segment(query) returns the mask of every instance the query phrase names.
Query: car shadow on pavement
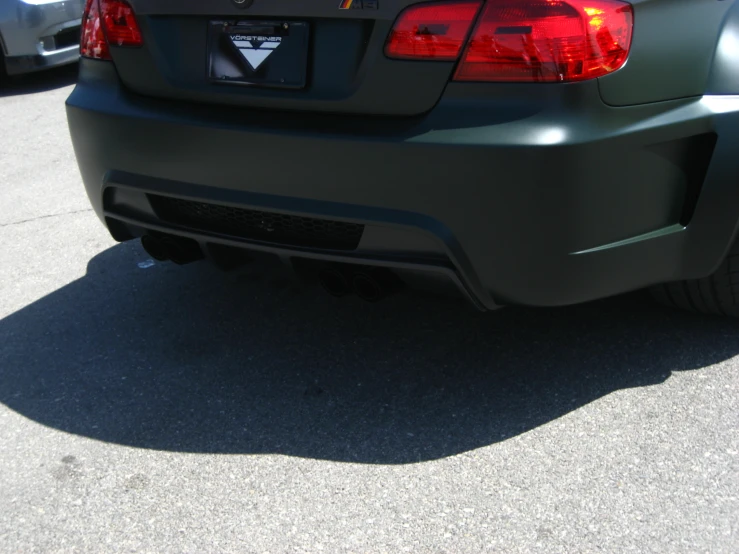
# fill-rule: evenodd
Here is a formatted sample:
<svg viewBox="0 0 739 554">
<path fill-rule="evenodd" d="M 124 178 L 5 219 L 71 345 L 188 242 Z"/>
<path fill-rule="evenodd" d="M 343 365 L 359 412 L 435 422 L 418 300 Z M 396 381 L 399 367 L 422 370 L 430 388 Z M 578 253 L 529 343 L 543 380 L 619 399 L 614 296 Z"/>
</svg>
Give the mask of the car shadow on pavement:
<svg viewBox="0 0 739 554">
<path fill-rule="evenodd" d="M 24 95 L 49 91 L 69 86 L 76 83 L 78 74 L 78 64 L 74 63 L 60 67 L 45 70 L 23 75 L 10 77 L 4 77 L 0 76 L 0 98 L 4 97 Z"/>
<path fill-rule="evenodd" d="M 337 300 L 315 290 L 248 270 L 224 275 L 204 263 L 180 268 L 163 263 L 146 268 L 145 255 L 137 244 L 116 245 L 90 261 L 85 276 L 0 320 L 0 401 L 19 414 L 49 427 L 106 442 L 165 451 L 236 454 L 271 453 L 358 463 L 401 464 L 441 458 L 498 442 L 536 428 L 617 390 L 661 384 L 677 371 L 697 370 L 739 354 L 734 321 L 688 316 L 652 305 L 638 294 L 577 307 L 558 309 L 510 309 L 484 315 L 447 299 L 402 295 L 371 306 L 355 299 Z"/>
</svg>

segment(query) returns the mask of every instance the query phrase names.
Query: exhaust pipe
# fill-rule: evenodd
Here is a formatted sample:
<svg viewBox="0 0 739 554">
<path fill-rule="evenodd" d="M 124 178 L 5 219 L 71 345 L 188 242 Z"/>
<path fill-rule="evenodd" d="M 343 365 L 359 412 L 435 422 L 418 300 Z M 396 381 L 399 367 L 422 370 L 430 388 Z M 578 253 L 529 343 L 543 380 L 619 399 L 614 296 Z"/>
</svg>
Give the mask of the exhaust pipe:
<svg viewBox="0 0 739 554">
<path fill-rule="evenodd" d="M 142 246 L 149 256 L 150 256 L 155 260 L 162 262 L 168 260 L 169 258 L 166 253 L 164 247 L 159 239 L 149 235 L 145 235 L 141 237 L 141 242 Z"/>
<path fill-rule="evenodd" d="M 359 298 L 368 302 L 377 302 L 385 296 L 383 287 L 380 282 L 368 273 L 361 272 L 353 275 L 352 282 L 352 289 Z"/>
<path fill-rule="evenodd" d="M 161 241 L 164 246 L 165 252 L 170 260 L 177 265 L 185 265 L 200 260 L 204 258 L 202 251 L 196 240 L 178 237 L 164 236 Z"/>
<path fill-rule="evenodd" d="M 327 268 L 320 271 L 318 275 L 319 282 L 324 290 L 334 297 L 342 297 L 346 295 L 350 292 L 350 284 L 344 272 L 334 268 Z"/>
<path fill-rule="evenodd" d="M 371 268 L 354 272 L 351 281 L 351 286 L 354 293 L 363 300 L 374 303 L 400 290 L 402 283 L 393 273 L 386 269 L 380 268 Z"/>
<path fill-rule="evenodd" d="M 184 265 L 204 258 L 200 245 L 195 240 L 182 237 L 176 237 L 167 235 L 159 236 L 144 235 L 141 240 L 143 248 L 154 259 L 160 261 L 165 261 L 169 260 L 178 265 Z"/>
</svg>

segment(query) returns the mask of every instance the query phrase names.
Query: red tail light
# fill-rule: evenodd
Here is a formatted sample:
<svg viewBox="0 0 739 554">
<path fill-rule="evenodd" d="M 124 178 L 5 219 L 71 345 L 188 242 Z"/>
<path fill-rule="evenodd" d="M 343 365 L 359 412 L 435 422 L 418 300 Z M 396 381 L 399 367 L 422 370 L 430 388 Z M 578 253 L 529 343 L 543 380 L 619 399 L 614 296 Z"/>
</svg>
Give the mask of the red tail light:
<svg viewBox="0 0 739 554">
<path fill-rule="evenodd" d="M 443 61 L 455 61 L 463 47 L 482 3 L 482 0 L 470 0 L 471 1 L 441 2 L 429 3 L 412 6 L 402 12 L 395 24 L 386 44 L 385 52 L 388 57 L 399 59 L 419 59 Z"/>
<path fill-rule="evenodd" d="M 132 8 L 125 0 L 87 0 L 83 20 L 81 42 L 81 55 L 87 57 L 106 60 L 111 60 L 109 45 L 122 47 L 140 47 L 143 43 L 142 36 Z"/>
<path fill-rule="evenodd" d="M 123 0 L 99 0 L 104 30 L 109 44 L 117 46 L 130 47 L 140 47 L 143 43 L 142 36 L 133 10 L 129 4 Z"/>
<path fill-rule="evenodd" d="M 392 58 L 438 60 L 452 61 L 458 59 L 461 44 L 467 42 L 453 80 L 461 81 L 506 82 L 556 82 L 579 81 L 600 77 L 621 68 L 628 58 L 633 32 L 633 10 L 630 4 L 620 0 L 487 0 L 478 18 L 480 2 L 449 2 L 415 5 L 403 12 L 394 26 L 386 46 L 386 54 Z M 470 39 L 466 37 L 474 18 L 478 21 Z"/>
<path fill-rule="evenodd" d="M 603 76 L 620 68 L 626 61 L 631 43 L 633 24 L 633 13 L 630 5 L 617 0 L 496 0 L 488 3 L 481 16 L 456 73 L 455 80 L 470 81 L 491 81 L 556 82 L 585 80 Z"/>
<path fill-rule="evenodd" d="M 98 0 L 87 0 L 82 20 L 82 25 L 80 47 L 80 52 L 82 56 L 90 58 L 107 60 L 111 59 L 107 41 L 103 32 Z"/>
</svg>

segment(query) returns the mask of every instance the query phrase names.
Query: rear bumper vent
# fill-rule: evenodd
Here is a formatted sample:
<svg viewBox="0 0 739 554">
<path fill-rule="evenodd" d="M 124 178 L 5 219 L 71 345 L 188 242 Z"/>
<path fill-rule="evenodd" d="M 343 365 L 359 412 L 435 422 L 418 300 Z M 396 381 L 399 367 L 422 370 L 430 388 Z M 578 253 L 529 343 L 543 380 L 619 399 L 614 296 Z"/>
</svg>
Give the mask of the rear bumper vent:
<svg viewBox="0 0 739 554">
<path fill-rule="evenodd" d="M 365 227 L 360 224 L 247 209 L 154 195 L 149 195 L 150 201 L 158 217 L 166 222 L 204 232 L 230 236 L 236 238 L 282 245 L 324 249 L 353 250 L 358 246 Z"/>
<path fill-rule="evenodd" d="M 679 168 L 684 176 L 685 187 L 682 210 L 679 223 L 686 227 L 691 221 L 696 209 L 714 152 L 718 136 L 714 133 L 707 133 L 669 142 L 656 144 L 650 147 L 651 151 L 661 156 Z"/>
</svg>

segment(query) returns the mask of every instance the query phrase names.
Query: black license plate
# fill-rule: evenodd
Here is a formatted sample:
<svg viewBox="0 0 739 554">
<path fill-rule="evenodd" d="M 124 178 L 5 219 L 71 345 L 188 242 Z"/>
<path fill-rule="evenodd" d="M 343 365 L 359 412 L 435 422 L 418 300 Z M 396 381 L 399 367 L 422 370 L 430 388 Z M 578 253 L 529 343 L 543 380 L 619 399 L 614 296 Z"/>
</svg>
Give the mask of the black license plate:
<svg viewBox="0 0 739 554">
<path fill-rule="evenodd" d="M 306 22 L 262 21 L 212 21 L 210 25 L 209 40 L 208 77 L 211 82 L 264 87 L 301 89 L 305 87 L 308 60 L 309 26 Z"/>
</svg>

